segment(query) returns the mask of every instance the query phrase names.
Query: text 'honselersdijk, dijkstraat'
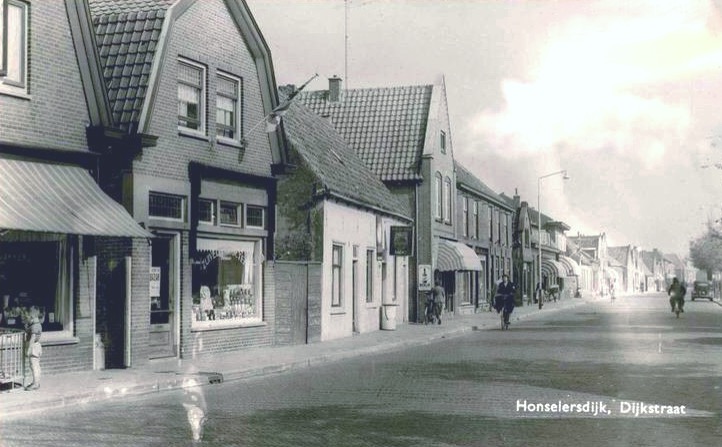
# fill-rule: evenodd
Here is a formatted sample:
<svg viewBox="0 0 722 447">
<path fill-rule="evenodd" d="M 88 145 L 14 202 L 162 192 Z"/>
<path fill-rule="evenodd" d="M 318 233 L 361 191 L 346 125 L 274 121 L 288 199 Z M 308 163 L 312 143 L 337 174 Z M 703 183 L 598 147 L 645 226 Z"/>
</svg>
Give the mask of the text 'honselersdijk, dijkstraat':
<svg viewBox="0 0 722 447">
<path fill-rule="evenodd" d="M 656 416 L 687 415 L 687 408 L 683 405 L 671 405 L 647 404 L 643 402 L 631 401 L 621 401 L 612 403 L 601 401 L 569 402 L 562 401 L 552 402 L 531 402 L 520 399 L 516 401 L 516 412 L 530 414 L 583 414 L 591 416 L 619 414 L 634 416 Z"/>
</svg>

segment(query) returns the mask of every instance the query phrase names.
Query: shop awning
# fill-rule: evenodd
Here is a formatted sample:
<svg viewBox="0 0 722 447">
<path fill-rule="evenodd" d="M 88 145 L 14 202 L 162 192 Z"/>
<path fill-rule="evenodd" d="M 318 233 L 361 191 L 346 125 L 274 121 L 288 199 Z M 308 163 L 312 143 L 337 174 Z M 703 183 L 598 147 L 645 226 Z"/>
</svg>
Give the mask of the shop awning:
<svg viewBox="0 0 722 447">
<path fill-rule="evenodd" d="M 550 259 L 544 259 L 542 262 L 542 273 L 548 276 L 555 276 L 560 278 L 564 278 L 568 277 L 566 268 L 563 264 L 558 261 Z"/>
<path fill-rule="evenodd" d="M 472 270 L 477 271 L 481 271 L 481 262 L 474 250 L 464 244 L 456 242 L 444 240 L 440 240 L 437 257 L 436 268 L 441 271 Z"/>
<path fill-rule="evenodd" d="M 81 167 L 5 159 L 0 159 L 0 229 L 102 236 L 135 237 L 149 238 L 153 236 L 139 225 L 122 206 L 104 193 L 86 170 Z"/>
<path fill-rule="evenodd" d="M 571 258 L 566 256 L 560 255 L 559 260 L 565 267 L 568 274 L 576 276 L 581 276 L 581 269 L 578 263 Z"/>
</svg>

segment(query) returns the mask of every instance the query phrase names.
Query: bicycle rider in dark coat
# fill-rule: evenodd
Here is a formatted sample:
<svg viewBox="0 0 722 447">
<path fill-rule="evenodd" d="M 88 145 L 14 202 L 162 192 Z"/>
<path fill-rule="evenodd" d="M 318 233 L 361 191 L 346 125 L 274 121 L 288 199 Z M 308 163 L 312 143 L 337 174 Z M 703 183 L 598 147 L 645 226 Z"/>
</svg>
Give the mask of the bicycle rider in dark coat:
<svg viewBox="0 0 722 447">
<path fill-rule="evenodd" d="M 670 297 L 670 304 L 673 312 L 675 312 L 675 304 L 679 308 L 680 312 L 684 312 L 684 298 L 686 294 L 686 288 L 683 283 L 679 282 L 678 278 L 674 277 L 672 283 L 668 289 L 668 294 Z"/>
<path fill-rule="evenodd" d="M 503 311 L 504 320 L 505 324 L 509 324 L 510 315 L 513 311 L 515 306 L 514 299 L 516 288 L 514 284 L 510 282 L 507 274 L 503 274 L 502 278 L 502 282 L 499 283 L 497 287 L 495 299 L 495 308 L 498 313 Z"/>
</svg>

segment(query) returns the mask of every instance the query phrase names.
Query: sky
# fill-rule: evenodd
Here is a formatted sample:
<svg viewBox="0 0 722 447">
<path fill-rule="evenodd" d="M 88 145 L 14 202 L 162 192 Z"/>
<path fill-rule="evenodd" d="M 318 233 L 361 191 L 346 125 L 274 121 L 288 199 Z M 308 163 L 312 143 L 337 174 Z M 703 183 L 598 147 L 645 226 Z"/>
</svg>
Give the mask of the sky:
<svg viewBox="0 0 722 447">
<path fill-rule="evenodd" d="M 606 233 L 609 246 L 629 245 L 687 256 L 690 241 L 706 231 L 707 223 L 722 218 L 722 72 L 722 0 L 286 0 L 246 0 L 270 48 L 278 85 L 302 84 L 318 72 L 318 76 L 306 89 L 326 89 L 330 76 L 342 77 L 346 88 L 385 87 L 432 84 L 443 78 L 447 93 L 453 155 L 496 192 L 512 196 L 516 192 L 535 209 L 539 192 L 542 212 L 571 226 L 568 235 Z M 557 175 L 540 177 L 565 169 L 570 179 Z"/>
</svg>

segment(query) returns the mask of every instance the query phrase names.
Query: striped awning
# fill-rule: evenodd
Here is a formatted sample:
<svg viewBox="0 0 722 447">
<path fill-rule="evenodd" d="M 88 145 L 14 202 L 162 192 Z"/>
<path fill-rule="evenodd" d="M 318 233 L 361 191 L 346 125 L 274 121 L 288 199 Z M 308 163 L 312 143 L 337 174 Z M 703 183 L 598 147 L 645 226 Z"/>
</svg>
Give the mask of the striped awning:
<svg viewBox="0 0 722 447">
<path fill-rule="evenodd" d="M 542 262 L 542 273 L 549 277 L 549 276 L 553 276 L 561 278 L 565 278 L 568 276 L 566 268 L 563 264 L 558 261 L 550 259 L 544 259 Z"/>
<path fill-rule="evenodd" d="M 440 271 L 449 271 L 466 270 L 481 271 L 481 262 L 474 250 L 464 244 L 446 240 L 440 240 L 438 249 L 436 267 Z"/>
<path fill-rule="evenodd" d="M 560 255 L 559 260 L 565 267 L 569 275 L 574 276 L 581 276 L 581 269 L 578 263 L 571 258 L 566 256 Z"/>
<path fill-rule="evenodd" d="M 104 193 L 86 170 L 80 167 L 74 166 L 5 159 L 0 159 L 0 229 L 102 236 L 137 237 L 149 238 L 154 236 L 139 225 L 122 206 Z"/>
</svg>

